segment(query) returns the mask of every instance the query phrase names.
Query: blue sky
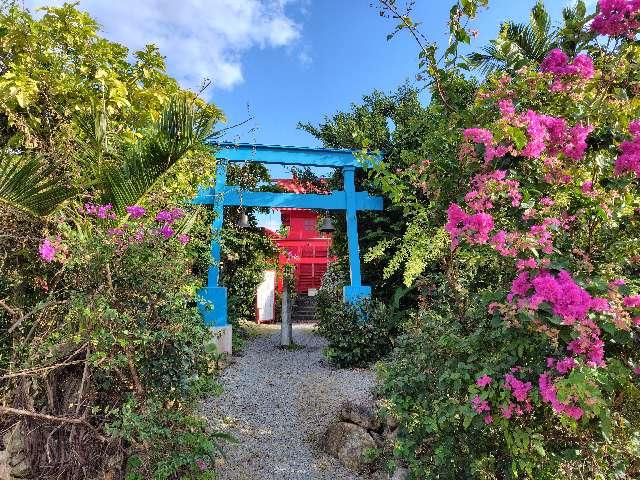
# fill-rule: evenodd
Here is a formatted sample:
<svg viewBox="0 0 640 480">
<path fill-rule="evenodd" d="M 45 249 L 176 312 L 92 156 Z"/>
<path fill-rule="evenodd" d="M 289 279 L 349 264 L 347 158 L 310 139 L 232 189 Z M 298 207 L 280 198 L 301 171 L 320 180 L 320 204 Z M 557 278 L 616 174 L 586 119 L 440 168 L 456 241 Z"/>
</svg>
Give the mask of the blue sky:
<svg viewBox="0 0 640 480">
<path fill-rule="evenodd" d="M 250 123 L 252 128 L 240 128 L 230 136 L 241 141 L 315 146 L 319 143 L 305 132 L 295 129 L 298 121 L 319 122 L 323 116 L 346 108 L 374 89 L 390 92 L 407 80 L 412 81 L 416 72 L 417 46 L 408 35 L 401 34 L 389 42 L 385 38 L 394 25 L 388 20 L 381 18 L 366 0 L 318 0 L 308 3 L 303 15 L 293 7 L 291 15 L 301 26 L 301 35 L 290 47 L 279 49 L 253 49 L 247 52 L 243 59 L 244 82 L 229 90 L 214 90 L 212 98 L 227 114 L 231 125 L 252 115 L 256 119 Z M 518 21 L 525 21 L 535 0 L 490 0 L 491 7 L 481 13 L 475 26 L 480 32 L 474 43 L 479 47 L 496 35 L 501 20 L 509 18 Z M 422 27 L 428 37 L 446 44 L 446 19 L 451 0 L 419 0 L 414 17 L 424 23 Z M 557 19 L 565 2 L 557 0 L 547 0 L 548 6 Z M 304 62 L 298 55 L 304 51 Z"/>
<path fill-rule="evenodd" d="M 80 0 L 80 8 L 88 11 L 103 25 L 103 35 L 135 50 L 147 43 L 156 43 L 166 57 L 169 71 L 187 88 L 197 89 L 204 78 L 210 78 L 213 84 L 207 93 L 208 98 L 221 106 L 232 125 L 254 115 L 255 119 L 229 134 L 229 139 L 252 142 L 312 146 L 319 144 L 316 140 L 296 128 L 297 121 L 319 122 L 324 115 L 346 108 L 374 89 L 390 92 L 415 75 L 417 47 L 409 35 L 401 34 L 389 42 L 385 37 L 393 28 L 392 22 L 379 16 L 373 0 Z M 473 45 L 478 48 L 495 36 L 502 20 L 526 21 L 535 0 L 489 0 L 490 7 L 480 13 L 474 27 L 480 32 Z M 446 44 L 446 21 L 452 0 L 417 0 L 413 18 L 422 22 L 422 29 L 429 39 Z M 572 0 L 545 0 L 554 18 L 559 18 L 561 9 Z M 44 5 L 61 4 L 63 0 L 21 0 L 28 9 Z"/>
<path fill-rule="evenodd" d="M 318 146 L 318 141 L 295 127 L 299 121 L 317 123 L 325 116 L 344 109 L 375 89 L 390 93 L 406 81 L 413 81 L 417 68 L 417 46 L 408 34 L 400 34 L 390 41 L 385 38 L 394 27 L 392 21 L 379 17 L 375 0 L 179 0 L 80 0 L 80 8 L 88 11 L 103 25 L 103 35 L 134 50 L 155 42 L 166 57 L 169 72 L 188 88 L 197 89 L 205 77 L 213 80 L 206 96 L 224 110 L 230 126 L 253 116 L 253 120 L 228 133 L 227 140 L 287 145 Z M 494 38 L 502 20 L 526 21 L 535 0 L 489 0 L 490 7 L 482 11 L 473 26 L 480 32 L 471 47 L 478 48 Z M 428 38 L 446 46 L 448 9 L 454 0 L 417 0 L 413 15 Z M 545 0 L 554 19 L 559 19 L 561 10 L 572 0 Z M 62 0 L 22 0 L 27 8 L 63 3 Z M 271 175 L 288 176 L 284 169 L 274 168 Z M 591 8 L 596 0 L 589 0 Z"/>
</svg>

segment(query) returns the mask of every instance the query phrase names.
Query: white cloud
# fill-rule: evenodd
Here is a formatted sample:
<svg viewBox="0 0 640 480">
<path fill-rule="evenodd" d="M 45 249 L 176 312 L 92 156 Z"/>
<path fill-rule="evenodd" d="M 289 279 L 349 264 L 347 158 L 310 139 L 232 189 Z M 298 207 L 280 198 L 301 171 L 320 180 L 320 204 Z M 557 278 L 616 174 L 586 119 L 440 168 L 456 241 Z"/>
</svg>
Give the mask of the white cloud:
<svg viewBox="0 0 640 480">
<path fill-rule="evenodd" d="M 308 46 L 304 46 L 299 52 L 297 56 L 299 62 L 302 67 L 310 67 L 313 63 L 313 58 L 310 53 L 310 49 Z"/>
<path fill-rule="evenodd" d="M 109 39 L 124 44 L 132 50 L 141 49 L 145 44 L 155 43 L 166 57 L 170 72 L 179 79 L 185 87 L 196 88 L 205 77 L 212 80 L 214 87 L 229 89 L 243 81 L 242 54 L 253 48 L 274 48 L 290 46 L 301 38 L 301 26 L 293 20 L 286 10 L 291 3 L 299 3 L 304 8 L 304 0 L 83 0 L 78 7 L 89 12 L 103 27 L 103 35 Z M 64 0 L 25 0 L 25 6 L 31 9 L 44 5 L 62 4 Z"/>
</svg>

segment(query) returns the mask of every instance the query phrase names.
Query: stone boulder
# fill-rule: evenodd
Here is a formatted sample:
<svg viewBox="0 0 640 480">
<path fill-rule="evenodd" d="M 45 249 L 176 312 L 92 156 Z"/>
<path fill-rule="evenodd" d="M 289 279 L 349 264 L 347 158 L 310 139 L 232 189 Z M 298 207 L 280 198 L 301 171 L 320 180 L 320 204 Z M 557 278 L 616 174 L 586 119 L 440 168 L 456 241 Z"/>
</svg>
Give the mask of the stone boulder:
<svg viewBox="0 0 640 480">
<path fill-rule="evenodd" d="M 11 480 L 11 467 L 9 463 L 9 453 L 5 450 L 0 450 L 0 480 Z"/>
<path fill-rule="evenodd" d="M 342 421 L 349 422 L 360 426 L 367 430 L 371 430 L 375 431 L 380 429 L 381 423 L 372 407 L 348 401 L 343 403 L 339 411 L 339 416 Z"/>
<path fill-rule="evenodd" d="M 374 460 L 367 457 L 368 451 L 377 447 L 376 443 L 370 434 L 362 426 L 351 423 L 343 422 L 338 422 L 329 426 L 329 427 L 320 441 L 320 446 L 329 454 L 339 459 L 343 465 L 349 469 L 355 471 L 362 471 L 368 468 Z"/>
<path fill-rule="evenodd" d="M 3 442 L 6 450 L 0 451 L 0 480 L 5 480 L 24 479 L 31 478 L 31 471 L 29 462 L 24 450 L 24 439 L 21 425 L 18 423 L 15 427 L 6 432 L 3 438 Z"/>
<path fill-rule="evenodd" d="M 407 479 L 409 475 L 409 471 L 407 468 L 403 467 L 397 467 L 394 472 L 390 479 L 391 480 L 405 480 Z"/>
</svg>

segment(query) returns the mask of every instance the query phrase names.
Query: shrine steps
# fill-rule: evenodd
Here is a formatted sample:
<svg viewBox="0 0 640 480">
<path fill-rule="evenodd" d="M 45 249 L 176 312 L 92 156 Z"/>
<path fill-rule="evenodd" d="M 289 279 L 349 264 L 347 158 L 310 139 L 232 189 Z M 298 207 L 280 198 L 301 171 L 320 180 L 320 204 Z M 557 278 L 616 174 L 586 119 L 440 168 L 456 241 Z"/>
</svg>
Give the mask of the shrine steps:
<svg viewBox="0 0 640 480">
<path fill-rule="evenodd" d="M 296 297 L 292 312 L 292 322 L 297 323 L 311 323 L 316 321 L 315 315 L 316 311 L 316 297 L 311 297 L 305 294 L 299 294 Z"/>
</svg>

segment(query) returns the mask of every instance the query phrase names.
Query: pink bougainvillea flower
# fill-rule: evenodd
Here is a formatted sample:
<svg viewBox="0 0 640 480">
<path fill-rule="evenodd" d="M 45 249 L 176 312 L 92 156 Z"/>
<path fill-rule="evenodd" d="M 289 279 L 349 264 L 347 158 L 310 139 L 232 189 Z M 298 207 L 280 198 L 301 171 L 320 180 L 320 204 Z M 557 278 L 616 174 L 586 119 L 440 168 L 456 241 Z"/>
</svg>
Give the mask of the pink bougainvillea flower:
<svg viewBox="0 0 640 480">
<path fill-rule="evenodd" d="M 625 280 L 620 278 L 621 279 L 615 279 L 609 282 L 608 286 L 611 288 L 617 288 L 623 285 L 625 285 L 626 281 Z"/>
<path fill-rule="evenodd" d="M 507 298 L 510 303 L 516 295 L 522 297 L 526 296 L 532 287 L 529 276 L 529 273 L 525 271 L 521 271 L 518 275 L 512 282 L 511 290 Z"/>
<path fill-rule="evenodd" d="M 539 392 L 544 403 L 549 403 L 555 412 L 559 413 L 563 413 L 572 418 L 579 420 L 582 416 L 584 412 L 580 407 L 566 403 L 560 402 L 557 396 L 557 390 L 550 376 L 549 372 L 545 372 L 539 376 Z"/>
<path fill-rule="evenodd" d="M 506 406 L 501 406 L 500 408 L 502 417 L 506 419 L 510 419 L 512 416 L 516 408 L 516 404 L 512 402 L 511 402 Z"/>
<path fill-rule="evenodd" d="M 637 136 L 640 135 L 640 120 L 635 120 L 630 122 L 629 127 L 629 131 L 633 136 Z"/>
<path fill-rule="evenodd" d="M 163 210 L 159 212 L 158 212 L 156 216 L 156 221 L 161 222 L 171 222 L 173 221 L 173 217 L 171 212 L 169 211 Z"/>
<path fill-rule="evenodd" d="M 636 308 L 640 307 L 640 295 L 632 295 L 634 296 L 629 296 L 624 298 L 623 301 L 624 306 L 628 308 Z"/>
<path fill-rule="evenodd" d="M 599 0 L 598 7 L 598 13 L 591 24 L 591 29 L 599 34 L 609 36 L 634 38 L 640 27 L 640 22 L 637 17 L 640 13 L 640 2 L 636 0 Z"/>
<path fill-rule="evenodd" d="M 143 228 L 142 230 L 141 228 L 137 230 L 136 231 L 133 237 L 133 242 L 136 243 L 141 243 L 143 240 L 145 236 L 145 232 Z"/>
<path fill-rule="evenodd" d="M 586 140 L 594 126 L 578 124 L 568 129 L 566 119 L 540 114 L 531 109 L 516 118 L 516 126 L 526 127 L 528 142 L 519 154 L 528 158 L 538 158 L 545 152 L 554 159 L 558 153 L 563 153 L 567 158 L 577 161 L 583 158 L 587 148 Z"/>
<path fill-rule="evenodd" d="M 174 208 L 170 210 L 171 220 L 174 221 L 183 217 L 184 216 L 184 212 L 182 209 L 178 208 Z"/>
<path fill-rule="evenodd" d="M 581 186 L 581 191 L 586 194 L 587 193 L 589 193 L 593 191 L 593 182 L 591 181 L 585 181 Z"/>
<path fill-rule="evenodd" d="M 485 414 L 484 419 L 485 424 L 489 424 L 493 423 L 493 417 L 490 415 L 486 415 Z"/>
<path fill-rule="evenodd" d="M 93 204 L 88 203 L 84 205 L 84 210 L 87 214 L 91 215 L 95 215 L 97 212 L 97 206 Z"/>
<path fill-rule="evenodd" d="M 606 298 L 596 297 L 597 298 L 592 298 L 590 307 L 593 311 L 602 312 L 607 312 L 611 310 L 611 308 L 609 302 Z"/>
<path fill-rule="evenodd" d="M 532 269 L 538 268 L 538 264 L 534 258 L 528 258 L 526 259 L 519 259 L 516 264 L 516 268 L 519 270 L 523 270 L 527 268 Z"/>
<path fill-rule="evenodd" d="M 180 234 L 177 238 L 178 238 L 179 242 L 185 245 L 189 242 L 190 238 L 189 235 L 184 234 Z"/>
<path fill-rule="evenodd" d="M 481 388 L 485 387 L 492 382 L 492 378 L 486 374 L 476 380 L 476 385 Z"/>
<path fill-rule="evenodd" d="M 574 368 L 577 364 L 574 358 L 572 357 L 567 357 L 563 359 L 558 361 L 555 366 L 558 372 L 562 374 L 566 374 L 567 373 Z"/>
<path fill-rule="evenodd" d="M 587 54 L 580 54 L 575 57 L 573 61 L 569 61 L 569 57 L 560 49 L 554 49 L 549 52 L 541 64 L 539 69 L 544 73 L 551 73 L 555 75 L 567 78 L 572 76 L 586 80 L 592 78 L 595 72 L 593 61 Z M 551 89 L 555 91 L 563 91 L 567 89 L 567 84 L 561 81 L 556 79 Z"/>
<path fill-rule="evenodd" d="M 540 204 L 544 206 L 545 207 L 549 207 L 554 205 L 555 203 L 555 201 L 549 197 L 542 197 L 540 200 Z"/>
<path fill-rule="evenodd" d="M 103 219 L 115 219 L 116 217 L 115 213 L 112 211 L 114 207 L 110 204 L 100 205 L 88 203 L 84 205 L 84 209 L 86 213 L 92 216 Z"/>
<path fill-rule="evenodd" d="M 595 73 L 595 71 L 592 58 L 585 54 L 578 54 L 574 59 L 571 65 L 575 71 L 577 75 L 584 79 L 589 79 L 593 77 Z"/>
<path fill-rule="evenodd" d="M 585 54 L 579 54 L 571 62 L 569 58 L 561 49 L 554 49 L 549 52 L 541 64 L 539 69 L 544 73 L 551 73 L 560 76 L 573 76 L 585 79 L 589 79 L 593 77 L 595 72 L 592 58 Z"/>
<path fill-rule="evenodd" d="M 513 117 L 515 114 L 515 108 L 511 99 L 503 99 L 498 102 L 499 108 L 502 116 L 508 119 Z"/>
<path fill-rule="evenodd" d="M 168 225 L 164 225 L 157 231 L 165 238 L 170 238 L 173 234 L 174 232 L 172 228 Z"/>
<path fill-rule="evenodd" d="M 577 161 L 582 159 L 584 157 L 587 147 L 586 139 L 593 130 L 595 128 L 591 125 L 585 125 L 577 124 L 569 130 L 566 142 L 562 152 L 569 158 Z"/>
<path fill-rule="evenodd" d="M 130 218 L 136 219 L 140 218 L 145 215 L 146 211 L 143 207 L 136 205 L 130 205 L 132 206 L 127 206 L 126 209 L 127 213 L 132 217 Z"/>
<path fill-rule="evenodd" d="M 561 49 L 557 48 L 548 52 L 548 53 L 540 65 L 540 71 L 547 73 L 547 72 L 554 73 L 564 73 L 569 61 L 569 57 Z"/>
<path fill-rule="evenodd" d="M 526 400 L 529 392 L 533 385 L 529 382 L 524 382 L 520 380 L 511 374 L 505 374 L 505 388 L 511 391 L 512 394 L 517 401 L 522 402 Z"/>
<path fill-rule="evenodd" d="M 107 234 L 110 236 L 117 237 L 121 236 L 124 234 L 124 230 L 120 228 L 111 228 L 107 230 Z"/>
<path fill-rule="evenodd" d="M 586 360 L 589 367 L 602 367 L 606 365 L 604 359 L 605 354 L 604 349 L 604 342 L 600 337 L 601 332 L 598 326 L 590 320 L 582 320 L 578 326 L 579 337 L 571 341 L 567 347 L 568 351 L 576 355 L 582 355 Z"/>
<path fill-rule="evenodd" d="M 486 129 L 478 128 L 469 128 L 464 131 L 463 134 L 466 139 L 471 140 L 476 143 L 481 143 L 487 145 L 493 144 L 493 136 L 492 132 Z"/>
<path fill-rule="evenodd" d="M 591 296 L 581 287 L 577 285 L 568 272 L 562 270 L 554 277 L 550 272 L 542 272 L 534 278 L 531 282 L 535 290 L 535 295 L 541 301 L 549 303 L 552 307 L 554 314 L 563 318 L 565 324 L 571 324 L 576 320 L 584 318 L 588 312 L 591 306 Z"/>
<path fill-rule="evenodd" d="M 491 409 L 489 404 L 488 401 L 481 399 L 481 397 L 477 395 L 472 399 L 472 401 L 471 402 L 474 410 L 478 413 L 489 412 Z"/>
<path fill-rule="evenodd" d="M 39 247 L 39 253 L 42 259 L 46 262 L 50 262 L 54 260 L 57 250 L 56 246 L 50 240 L 45 238 L 41 243 Z"/>
<path fill-rule="evenodd" d="M 577 406 L 573 406 L 569 405 L 569 406 L 565 407 L 564 412 L 570 417 L 576 420 L 578 420 L 582 417 L 584 413 L 583 409 Z"/>
<path fill-rule="evenodd" d="M 632 140 L 623 142 L 619 147 L 622 153 L 619 155 L 615 163 L 614 173 L 618 176 L 628 173 L 635 173 L 637 177 L 640 177 L 640 120 L 637 120 L 630 123 L 629 130 L 633 137 Z"/>
<path fill-rule="evenodd" d="M 207 468 L 207 464 L 204 460 L 200 459 L 196 460 L 196 466 L 200 469 L 198 470 L 205 471 Z"/>
<path fill-rule="evenodd" d="M 96 216 L 101 219 L 112 218 L 114 217 L 114 215 L 111 211 L 113 207 L 110 203 L 105 205 L 100 205 L 97 207 L 97 211 Z"/>
</svg>

